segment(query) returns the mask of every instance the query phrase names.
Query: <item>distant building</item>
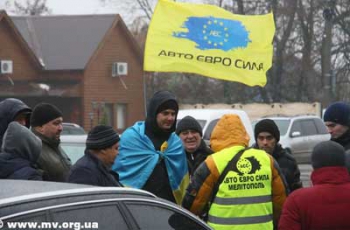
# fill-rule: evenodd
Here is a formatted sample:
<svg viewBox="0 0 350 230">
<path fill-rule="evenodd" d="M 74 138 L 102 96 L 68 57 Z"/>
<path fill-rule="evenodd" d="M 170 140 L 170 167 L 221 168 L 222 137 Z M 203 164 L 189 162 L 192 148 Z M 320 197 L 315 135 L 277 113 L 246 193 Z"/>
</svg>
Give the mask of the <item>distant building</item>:
<svg viewBox="0 0 350 230">
<path fill-rule="evenodd" d="M 117 130 L 122 131 L 136 121 L 144 119 L 145 115 L 144 96 L 143 63 L 142 52 L 139 46 L 127 28 L 120 15 L 38 16 L 8 16 L 5 11 L 0 11 L 0 71 L 0 100 L 9 97 L 15 97 L 20 99 L 31 106 L 43 101 L 56 104 L 63 112 L 65 121 L 81 124 L 87 131 L 99 123 L 111 124 Z"/>
</svg>

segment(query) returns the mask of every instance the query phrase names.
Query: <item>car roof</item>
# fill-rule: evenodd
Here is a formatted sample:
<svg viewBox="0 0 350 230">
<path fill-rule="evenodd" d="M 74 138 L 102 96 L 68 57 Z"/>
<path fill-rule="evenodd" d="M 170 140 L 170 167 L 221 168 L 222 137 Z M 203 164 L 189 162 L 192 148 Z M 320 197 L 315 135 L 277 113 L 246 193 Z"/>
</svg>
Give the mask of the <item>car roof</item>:
<svg viewBox="0 0 350 230">
<path fill-rule="evenodd" d="M 199 120 L 202 119 L 209 119 L 210 117 L 214 117 L 221 116 L 225 114 L 238 114 L 238 115 L 242 114 L 246 114 L 245 112 L 241 110 L 231 109 L 183 109 L 179 110 L 177 118 L 180 119 L 188 115 L 193 117 Z"/>
<path fill-rule="evenodd" d="M 77 127 L 77 128 L 82 126 L 79 125 L 74 123 L 64 122 L 61 124 L 64 126 L 68 126 Z"/>
<path fill-rule="evenodd" d="M 90 202 L 109 199 L 141 198 L 143 199 L 148 198 L 156 199 L 156 196 L 149 192 L 137 189 L 121 187 L 102 187 L 86 185 L 67 183 L 40 181 L 18 180 L 0 180 L 1 185 L 0 196 L 0 213 L 5 216 L 15 212 L 21 212 L 32 209 L 37 209 L 43 207 L 57 205 L 62 205 L 68 202 L 74 201 L 75 202 Z"/>
<path fill-rule="evenodd" d="M 321 119 L 321 118 L 315 115 L 297 115 L 293 116 L 268 116 L 258 119 L 260 120 L 265 119 L 282 120 L 292 120 L 299 119 L 316 118 Z"/>
<path fill-rule="evenodd" d="M 21 199 L 34 199 L 34 198 L 71 193 L 93 194 L 97 192 L 102 194 L 103 193 L 129 193 L 138 195 L 155 197 L 154 195 L 146 191 L 136 189 L 121 187 L 103 187 L 88 185 L 70 183 L 58 182 L 39 181 L 21 180 L 0 179 L 1 184 L 0 197 L 0 206 L 7 201 L 14 199 L 20 200 Z"/>
</svg>

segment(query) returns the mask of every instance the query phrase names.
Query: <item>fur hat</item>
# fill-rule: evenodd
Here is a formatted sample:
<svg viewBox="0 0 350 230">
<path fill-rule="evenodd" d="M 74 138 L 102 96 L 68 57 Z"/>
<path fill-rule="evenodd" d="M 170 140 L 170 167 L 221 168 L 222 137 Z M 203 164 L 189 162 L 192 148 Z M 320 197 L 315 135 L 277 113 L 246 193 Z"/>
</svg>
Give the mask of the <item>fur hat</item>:
<svg viewBox="0 0 350 230">
<path fill-rule="evenodd" d="M 313 150 L 311 157 L 311 163 L 313 168 L 315 169 L 323 167 L 338 166 L 345 166 L 345 149 L 339 144 L 333 141 L 325 141 L 316 145 Z"/>
<path fill-rule="evenodd" d="M 62 112 L 55 106 L 51 104 L 47 103 L 41 103 L 35 106 L 31 115 L 30 122 L 31 126 L 34 127 L 41 126 L 59 117 L 62 117 Z"/>
<path fill-rule="evenodd" d="M 104 149 L 108 148 L 112 146 L 120 140 L 118 133 L 116 131 L 115 132 L 111 126 L 99 125 L 93 128 L 88 134 L 86 144 L 86 148 L 88 149 L 92 149 L 96 150 L 100 149 Z"/>
<path fill-rule="evenodd" d="M 203 134 L 202 132 L 202 128 L 201 126 L 196 119 L 190 116 L 187 116 L 180 120 L 181 121 L 177 124 L 176 133 L 178 135 L 183 131 L 188 130 L 192 130 L 196 131 L 200 134 L 201 138 Z"/>
<path fill-rule="evenodd" d="M 332 104 L 326 109 L 326 110 L 323 118 L 325 122 L 328 121 L 333 122 L 346 126 L 350 127 L 350 105 L 344 102 L 336 102 Z"/>
<path fill-rule="evenodd" d="M 260 121 L 255 125 L 254 132 L 254 136 L 256 141 L 257 140 L 257 136 L 262 132 L 267 132 L 271 134 L 276 140 L 278 143 L 280 139 L 280 132 L 277 126 L 273 120 L 269 119 L 264 119 Z"/>
</svg>

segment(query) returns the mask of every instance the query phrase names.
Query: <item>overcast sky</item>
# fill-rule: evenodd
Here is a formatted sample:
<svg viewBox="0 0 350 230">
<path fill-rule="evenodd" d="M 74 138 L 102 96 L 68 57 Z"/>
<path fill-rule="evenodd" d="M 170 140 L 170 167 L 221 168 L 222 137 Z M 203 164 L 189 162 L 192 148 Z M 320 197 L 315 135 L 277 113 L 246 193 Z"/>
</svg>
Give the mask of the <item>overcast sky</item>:
<svg viewBox="0 0 350 230">
<path fill-rule="evenodd" d="M 54 15 L 65 15 L 88 14 L 120 14 L 125 22 L 129 25 L 133 19 L 139 15 L 144 14 L 141 12 L 136 12 L 130 13 L 130 9 L 128 9 L 129 5 L 131 8 L 131 4 L 127 4 L 126 0 L 106 0 L 104 5 L 101 0 L 47 0 L 46 3 L 47 7 L 52 11 L 51 14 Z M 0 0 L 0 9 L 4 9 L 8 11 L 8 14 L 12 15 L 12 13 L 6 8 L 5 4 L 6 0 Z M 176 0 L 179 2 L 202 2 L 205 0 Z M 137 5 L 137 0 L 128 0 L 130 2 L 135 1 L 133 6 Z M 24 3 L 28 0 L 16 0 L 16 1 Z M 150 0 L 151 3 L 156 3 L 158 0 Z"/>
</svg>

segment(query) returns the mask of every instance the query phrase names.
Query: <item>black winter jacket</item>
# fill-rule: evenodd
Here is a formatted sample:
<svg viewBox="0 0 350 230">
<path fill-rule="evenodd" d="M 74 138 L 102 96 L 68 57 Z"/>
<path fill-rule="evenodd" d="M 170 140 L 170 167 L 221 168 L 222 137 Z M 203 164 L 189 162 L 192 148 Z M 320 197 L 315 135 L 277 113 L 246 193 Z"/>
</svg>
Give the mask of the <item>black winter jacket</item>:
<svg viewBox="0 0 350 230">
<path fill-rule="evenodd" d="M 73 166 L 70 171 L 68 178 L 68 182 L 82 184 L 108 187 L 106 186 L 112 186 L 123 187 L 119 182 L 119 177 L 117 173 L 109 169 L 95 156 L 87 150 L 85 150 L 85 155 L 78 160 Z"/>
<path fill-rule="evenodd" d="M 20 100 L 13 98 L 8 98 L 0 102 L 0 145 L 1 147 L 2 143 L 3 136 L 10 122 L 14 121 L 15 117 L 21 112 L 28 111 L 26 112 L 31 112 L 32 110 L 25 104 Z M 29 115 L 28 113 L 27 122 L 27 126 L 29 129 Z"/>
<path fill-rule="evenodd" d="M 16 122 L 11 122 L 7 130 L 4 135 L 3 145 L 3 149 L 0 154 L 0 179 L 13 179 L 36 180 L 42 180 L 41 172 L 37 170 L 36 163 L 38 159 L 41 152 L 41 141 L 27 128 Z"/>
<path fill-rule="evenodd" d="M 186 154 L 188 165 L 190 175 L 192 176 L 194 172 L 198 167 L 207 157 L 208 156 L 214 152 L 208 147 L 207 146 L 203 139 L 202 138 L 201 143 L 197 150 L 192 153 L 188 153 L 186 150 Z"/>
<path fill-rule="evenodd" d="M 286 152 L 284 148 L 279 144 L 277 144 L 272 155 L 274 158 L 278 163 L 285 178 L 289 188 L 290 192 L 291 192 L 299 188 L 302 188 L 302 183 L 300 179 L 300 171 L 298 167 L 297 163 L 293 156 Z M 258 147 L 256 143 L 253 147 L 258 149 Z"/>
</svg>

